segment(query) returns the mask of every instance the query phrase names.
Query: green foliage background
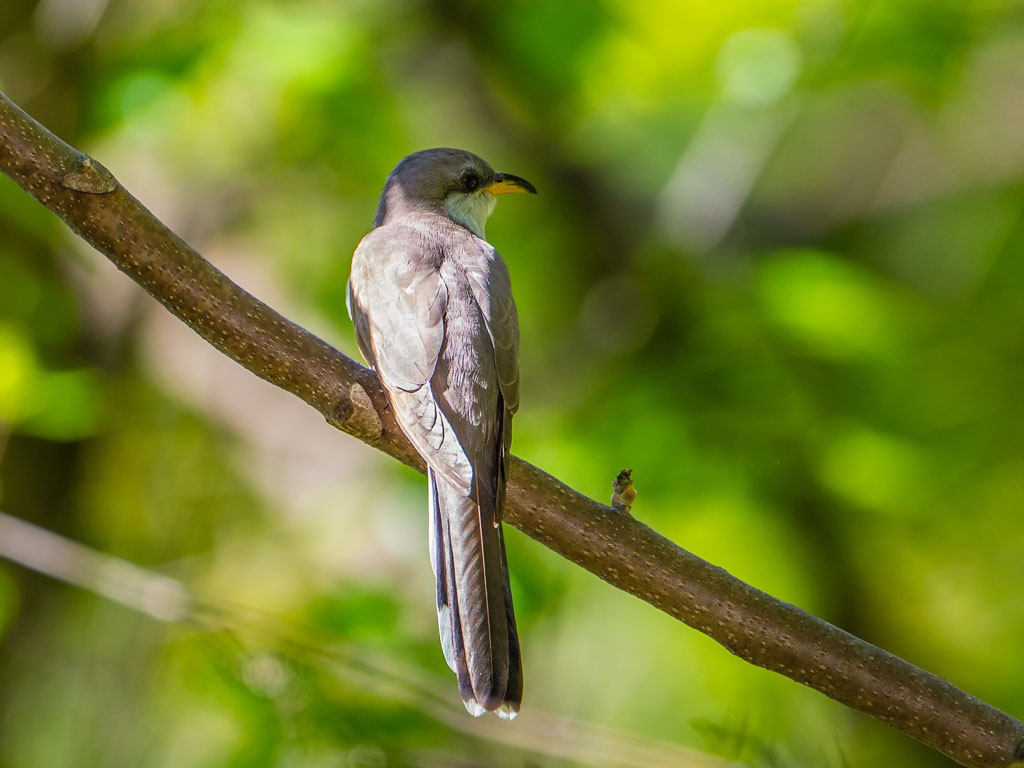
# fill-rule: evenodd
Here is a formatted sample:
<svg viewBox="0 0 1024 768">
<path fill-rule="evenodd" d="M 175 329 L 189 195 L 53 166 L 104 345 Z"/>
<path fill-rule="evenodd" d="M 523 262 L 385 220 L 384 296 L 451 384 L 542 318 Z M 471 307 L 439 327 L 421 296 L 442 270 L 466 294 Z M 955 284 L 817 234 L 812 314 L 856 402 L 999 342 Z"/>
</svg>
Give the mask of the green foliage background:
<svg viewBox="0 0 1024 768">
<path fill-rule="evenodd" d="M 463 146 L 536 183 L 540 197 L 503 199 L 487 232 L 510 265 L 522 322 L 523 406 L 516 422 L 514 452 L 602 501 L 618 469 L 634 468 L 637 517 L 708 560 L 948 679 L 1009 712 L 1024 716 L 1024 537 L 1019 526 L 1024 499 L 1024 6 L 1019 2 L 772 0 L 742 2 L 298 0 L 6 0 L 0 10 L 0 87 L 46 126 L 104 162 L 137 197 L 232 277 L 294 319 L 357 357 L 343 300 L 351 251 L 369 226 L 384 176 L 401 156 L 428 146 Z M 203 596 L 214 621 L 163 622 L 8 563 L 0 563 L 0 764 L 7 766 L 298 766 L 623 764 L 627 738 L 654 752 L 638 764 L 788 766 L 947 766 L 949 761 L 809 690 L 738 661 L 714 643 L 510 531 L 509 558 L 525 652 L 526 710 L 507 728 L 462 716 L 436 641 L 422 479 L 358 444 L 207 348 L 6 179 L 0 185 L 0 509 L 91 547 L 179 579 Z M 592 725 L 622 732 L 600 758 L 584 751 Z"/>
</svg>

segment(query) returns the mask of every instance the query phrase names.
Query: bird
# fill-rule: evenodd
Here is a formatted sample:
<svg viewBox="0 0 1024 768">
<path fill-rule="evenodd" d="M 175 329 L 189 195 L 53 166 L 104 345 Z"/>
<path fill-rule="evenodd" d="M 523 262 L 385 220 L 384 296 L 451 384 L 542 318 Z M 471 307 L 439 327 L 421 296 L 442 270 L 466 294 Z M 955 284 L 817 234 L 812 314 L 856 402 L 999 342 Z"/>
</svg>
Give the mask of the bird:
<svg viewBox="0 0 1024 768">
<path fill-rule="evenodd" d="M 476 718 L 490 711 L 509 721 L 519 713 L 523 689 L 522 664 L 501 521 L 509 468 L 512 418 L 519 406 L 518 317 L 507 266 L 485 236 L 485 223 L 495 207 L 498 194 L 536 192 L 534 185 L 519 176 L 496 172 L 479 156 L 461 149 L 431 148 L 406 156 L 389 173 L 379 200 L 373 227 L 354 251 L 346 299 L 360 352 L 383 386 L 397 423 L 428 467 L 429 553 L 435 580 L 438 625 L 443 656 L 455 674 L 466 710 Z"/>
</svg>

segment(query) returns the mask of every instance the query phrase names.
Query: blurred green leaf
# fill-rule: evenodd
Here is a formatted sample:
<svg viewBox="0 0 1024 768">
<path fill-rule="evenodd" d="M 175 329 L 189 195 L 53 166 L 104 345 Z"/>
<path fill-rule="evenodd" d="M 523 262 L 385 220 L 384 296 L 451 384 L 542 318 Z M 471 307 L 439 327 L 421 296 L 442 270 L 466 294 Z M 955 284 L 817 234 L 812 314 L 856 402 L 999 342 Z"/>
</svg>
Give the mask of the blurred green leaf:
<svg viewBox="0 0 1024 768">
<path fill-rule="evenodd" d="M 0 568 L 0 642 L 8 627 L 12 623 L 19 608 L 19 594 L 15 583 L 7 568 Z M 2 488 L 0 488 L 0 499 L 2 499 Z"/>
<path fill-rule="evenodd" d="M 0 419 L 10 423 L 20 419 L 28 406 L 32 395 L 31 389 L 37 374 L 37 364 L 34 351 L 28 339 L 16 329 L 5 325 L 0 325 Z"/>
<path fill-rule="evenodd" d="M 99 425 L 102 405 L 102 382 L 95 370 L 81 369 L 72 371 L 39 372 L 35 379 L 31 401 L 27 406 L 22 429 L 27 433 L 52 440 L 79 440 L 94 434 Z"/>
<path fill-rule="evenodd" d="M 830 254 L 813 251 L 789 251 L 772 254 L 759 264 L 758 295 L 767 320 L 776 326 L 782 335 L 808 351 L 828 359 L 842 360 L 886 356 L 900 349 L 906 332 L 900 316 L 880 282 L 861 269 Z"/>
<path fill-rule="evenodd" d="M 927 461 L 920 453 L 919 447 L 892 435 L 887 435 L 861 425 L 847 424 L 836 428 L 823 447 L 820 470 L 825 483 L 838 494 L 848 497 L 855 504 L 872 509 L 914 516 L 924 512 L 921 506 L 927 496 L 930 483 Z"/>
</svg>

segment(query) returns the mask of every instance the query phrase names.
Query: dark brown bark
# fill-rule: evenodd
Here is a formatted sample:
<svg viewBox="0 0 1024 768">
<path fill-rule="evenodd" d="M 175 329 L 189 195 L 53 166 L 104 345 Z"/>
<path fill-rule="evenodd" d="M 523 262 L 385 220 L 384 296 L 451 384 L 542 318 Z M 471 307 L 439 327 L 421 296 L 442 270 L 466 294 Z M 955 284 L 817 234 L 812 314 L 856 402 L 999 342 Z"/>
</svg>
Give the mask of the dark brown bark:
<svg viewBox="0 0 1024 768">
<path fill-rule="evenodd" d="M 948 683 L 793 606 L 769 596 L 686 551 L 628 515 L 587 498 L 517 457 L 512 466 L 505 520 L 611 584 L 646 601 L 709 636 L 746 661 L 777 672 L 887 723 L 967 766 L 1006 766 L 1024 758 L 1024 724 Z M 395 424 L 375 375 L 239 288 L 154 217 L 99 164 L 57 139 L 0 93 L 0 169 L 62 219 L 77 233 L 213 346 L 265 380 L 292 393 L 319 411 L 333 425 L 422 472 L 425 466 Z"/>
</svg>

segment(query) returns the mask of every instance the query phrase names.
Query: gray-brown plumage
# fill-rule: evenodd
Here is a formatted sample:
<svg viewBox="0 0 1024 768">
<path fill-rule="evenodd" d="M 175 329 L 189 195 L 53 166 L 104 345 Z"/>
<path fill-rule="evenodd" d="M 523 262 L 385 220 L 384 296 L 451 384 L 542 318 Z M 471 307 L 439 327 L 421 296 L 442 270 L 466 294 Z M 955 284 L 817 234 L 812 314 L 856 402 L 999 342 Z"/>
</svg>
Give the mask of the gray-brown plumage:
<svg viewBox="0 0 1024 768">
<path fill-rule="evenodd" d="M 441 644 L 447 663 L 456 673 L 463 701 L 473 716 L 492 710 L 509 720 L 517 714 L 522 696 L 522 668 L 500 520 L 507 476 L 512 416 L 518 408 L 518 321 L 507 268 L 498 253 L 484 240 L 484 225 L 495 204 L 495 194 L 536 191 L 522 178 L 496 173 L 479 156 L 457 149 L 430 149 L 405 157 L 390 174 L 382 193 L 374 225 L 354 254 L 347 301 L 361 352 L 383 383 L 400 427 L 428 464 L 431 560 L 437 584 L 437 609 Z"/>
</svg>

